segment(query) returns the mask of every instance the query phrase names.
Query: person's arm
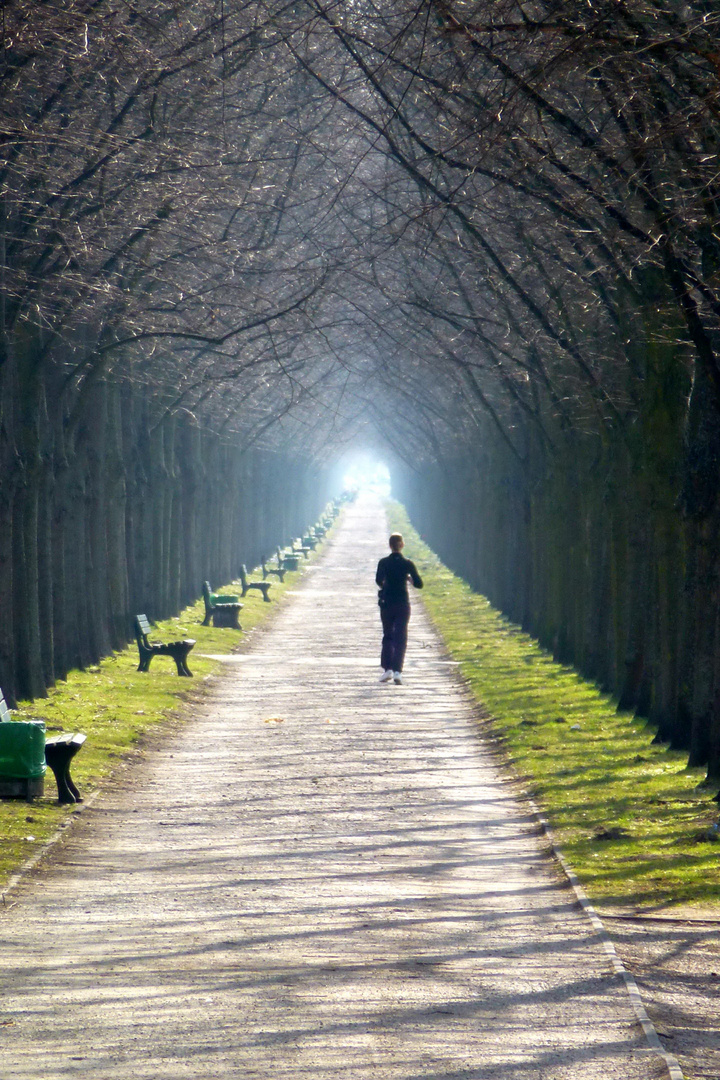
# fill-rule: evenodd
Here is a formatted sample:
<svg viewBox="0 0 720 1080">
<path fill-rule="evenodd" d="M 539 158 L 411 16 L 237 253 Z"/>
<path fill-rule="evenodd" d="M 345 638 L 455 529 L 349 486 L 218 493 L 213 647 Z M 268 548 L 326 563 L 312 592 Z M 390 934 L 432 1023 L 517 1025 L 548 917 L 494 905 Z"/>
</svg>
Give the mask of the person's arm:
<svg viewBox="0 0 720 1080">
<path fill-rule="evenodd" d="M 413 562 L 409 560 L 409 571 L 412 582 L 415 587 L 419 589 L 423 589 L 423 582 Z"/>
<path fill-rule="evenodd" d="M 376 584 L 378 587 L 382 587 L 385 580 L 384 561 L 385 560 L 381 559 L 378 564 L 376 572 Z"/>
</svg>

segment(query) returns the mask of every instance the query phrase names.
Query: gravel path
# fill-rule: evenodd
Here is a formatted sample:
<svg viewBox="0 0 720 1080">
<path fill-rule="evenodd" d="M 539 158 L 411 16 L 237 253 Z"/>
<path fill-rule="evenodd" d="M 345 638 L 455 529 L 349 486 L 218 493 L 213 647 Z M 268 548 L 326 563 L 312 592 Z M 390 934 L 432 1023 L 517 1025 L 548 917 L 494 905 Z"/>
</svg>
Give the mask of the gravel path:
<svg viewBox="0 0 720 1080">
<path fill-rule="evenodd" d="M 646 1080 L 664 1075 L 661 1063 L 645 1047 L 624 991 L 537 836 L 537 828 L 484 755 L 474 729 L 472 708 L 419 604 L 414 607 L 405 686 L 378 686 L 379 623 L 372 574 L 387 541 L 380 505 L 367 498 L 350 507 L 326 552 L 248 651 L 233 658 L 195 719 L 142 763 L 129 790 L 109 792 L 87 812 L 52 862 L 23 881 L 3 919 L 0 1024 L 1 1080 L 55 1080 L 59 1078 L 261 1078 L 265 1080 L 501 1080 Z"/>
</svg>

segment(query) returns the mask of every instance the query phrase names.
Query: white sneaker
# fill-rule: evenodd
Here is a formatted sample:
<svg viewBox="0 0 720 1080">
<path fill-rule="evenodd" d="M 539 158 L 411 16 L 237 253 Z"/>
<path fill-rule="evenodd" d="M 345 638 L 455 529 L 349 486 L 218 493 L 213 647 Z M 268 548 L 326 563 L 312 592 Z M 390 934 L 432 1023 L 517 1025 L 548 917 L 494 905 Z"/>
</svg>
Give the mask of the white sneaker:
<svg viewBox="0 0 720 1080">
<path fill-rule="evenodd" d="M 390 669 L 386 669 L 380 677 L 379 682 L 382 683 L 389 682 L 393 677 L 393 673 Z"/>
<path fill-rule="evenodd" d="M 401 672 L 397 671 L 392 673 L 392 676 L 394 684 L 399 685 L 403 683 Z"/>
</svg>

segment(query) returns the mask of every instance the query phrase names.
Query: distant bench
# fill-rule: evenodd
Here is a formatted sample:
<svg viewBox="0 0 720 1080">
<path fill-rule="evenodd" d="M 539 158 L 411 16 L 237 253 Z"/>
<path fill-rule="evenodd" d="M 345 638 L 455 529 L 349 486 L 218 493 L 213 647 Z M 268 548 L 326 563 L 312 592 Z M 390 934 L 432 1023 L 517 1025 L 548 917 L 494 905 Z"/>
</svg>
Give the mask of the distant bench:
<svg viewBox="0 0 720 1080">
<path fill-rule="evenodd" d="M 282 584 L 286 571 L 279 562 L 278 568 L 267 566 L 267 561 L 264 557 L 261 561 L 261 567 L 264 581 L 270 575 L 277 576 Z"/>
<path fill-rule="evenodd" d="M 313 549 L 310 546 L 303 543 L 302 539 L 299 538 L 290 540 L 290 553 L 302 554 L 306 560 Z"/>
<path fill-rule="evenodd" d="M 238 595 L 224 594 L 216 594 L 212 592 L 209 581 L 204 581 L 203 586 L 203 594 L 205 606 L 205 616 L 202 625 L 209 626 L 211 621 L 215 627 L 224 627 L 240 630 L 239 613 L 244 605 L 240 603 Z"/>
<path fill-rule="evenodd" d="M 179 676 L 193 677 L 187 663 L 187 659 L 196 642 L 192 639 L 187 639 L 166 643 L 150 642 L 148 636 L 153 631 L 145 614 L 137 614 L 135 620 L 135 634 L 139 652 L 140 662 L 137 670 L 141 672 L 149 671 L 150 662 L 154 656 L 163 655 L 171 656 L 175 662 Z"/>
<path fill-rule="evenodd" d="M 297 553 L 290 551 L 281 552 L 279 546 L 276 550 L 276 555 L 279 567 L 283 568 L 283 570 L 294 571 L 298 569 L 299 561 L 299 557 Z"/>
<path fill-rule="evenodd" d="M 273 582 L 264 581 L 249 581 L 245 564 L 242 563 L 240 577 L 242 588 L 241 594 L 244 599 L 248 591 L 252 590 L 261 591 L 265 602 L 270 602 L 269 591 Z"/>
</svg>

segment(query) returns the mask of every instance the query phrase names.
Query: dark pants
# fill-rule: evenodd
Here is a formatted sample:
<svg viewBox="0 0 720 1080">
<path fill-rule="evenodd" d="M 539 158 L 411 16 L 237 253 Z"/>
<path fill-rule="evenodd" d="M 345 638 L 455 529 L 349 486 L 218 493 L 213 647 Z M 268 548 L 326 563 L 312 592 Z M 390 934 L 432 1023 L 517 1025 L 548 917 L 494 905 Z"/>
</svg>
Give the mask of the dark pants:
<svg viewBox="0 0 720 1080">
<path fill-rule="evenodd" d="M 407 633 L 410 616 L 410 605 L 406 602 L 398 602 L 388 604 L 380 608 L 383 631 L 381 658 L 381 665 L 385 670 L 402 671 L 407 642 Z"/>
</svg>

